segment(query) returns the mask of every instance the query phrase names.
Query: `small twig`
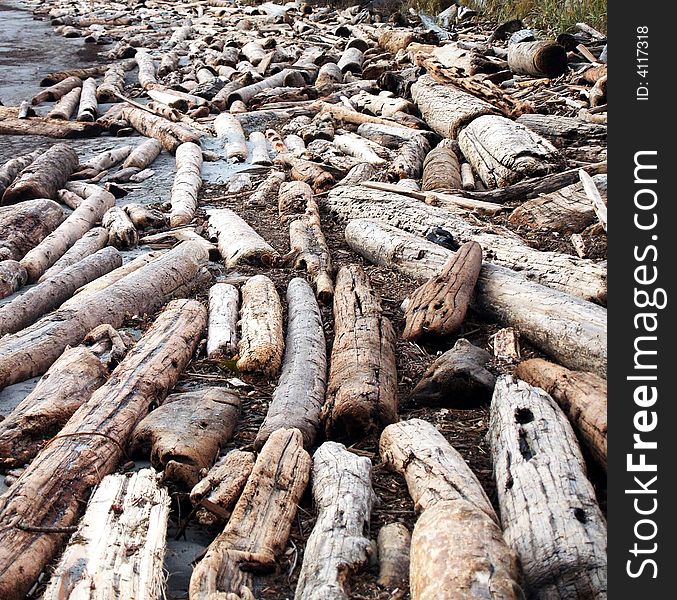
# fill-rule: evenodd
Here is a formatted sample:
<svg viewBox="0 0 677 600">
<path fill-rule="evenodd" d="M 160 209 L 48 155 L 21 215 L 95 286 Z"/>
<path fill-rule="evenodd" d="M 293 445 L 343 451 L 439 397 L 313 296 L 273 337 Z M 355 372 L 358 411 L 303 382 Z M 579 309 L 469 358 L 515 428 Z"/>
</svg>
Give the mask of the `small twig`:
<svg viewBox="0 0 677 600">
<path fill-rule="evenodd" d="M 20 522 L 15 526 L 19 529 L 26 532 L 43 533 L 49 533 L 68 534 L 73 533 L 77 530 L 76 526 L 61 527 L 51 526 L 37 526 L 29 525 L 24 522 Z"/>
</svg>

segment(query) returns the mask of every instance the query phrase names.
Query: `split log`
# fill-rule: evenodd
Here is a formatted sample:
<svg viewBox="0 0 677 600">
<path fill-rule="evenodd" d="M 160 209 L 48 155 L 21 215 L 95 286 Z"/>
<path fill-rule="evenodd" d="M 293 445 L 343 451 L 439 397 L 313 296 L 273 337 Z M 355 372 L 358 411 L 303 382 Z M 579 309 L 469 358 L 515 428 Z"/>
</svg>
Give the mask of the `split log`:
<svg viewBox="0 0 677 600">
<path fill-rule="evenodd" d="M 251 162 L 255 165 L 271 165 L 272 163 L 268 154 L 267 141 L 263 133 L 257 131 L 250 133 L 249 140 L 252 145 Z"/>
<path fill-rule="evenodd" d="M 607 458 L 607 381 L 592 373 L 571 371 L 563 367 L 541 359 L 530 359 L 519 364 L 515 372 L 515 376 L 530 384 L 546 391 L 558 403 L 569 419 L 580 438 L 598 464 L 606 470 Z"/>
<path fill-rule="evenodd" d="M 284 173 L 279 171 L 272 171 L 266 178 L 257 188 L 255 192 L 248 198 L 247 205 L 254 206 L 266 207 L 270 205 L 273 200 L 278 198 L 279 188 L 286 178 Z"/>
<path fill-rule="evenodd" d="M 12 294 L 26 284 L 28 276 L 23 266 L 17 261 L 10 259 L 0 261 L 0 299 L 4 298 Z"/>
<path fill-rule="evenodd" d="M 494 115 L 497 111 L 492 105 L 453 86 L 437 84 L 429 75 L 423 75 L 411 87 L 412 98 L 418 107 L 423 117 L 433 131 L 446 138 L 456 139 L 460 130 L 475 119 L 483 115 Z"/>
<path fill-rule="evenodd" d="M 477 291 L 473 308 L 499 322 L 514 326 L 535 346 L 569 368 L 587 370 L 604 375 L 606 371 L 607 355 L 606 350 L 607 322 L 605 309 L 576 297 L 535 283 L 516 272 L 484 261 L 477 284 Z M 424 280 L 439 273 L 453 252 L 422 238 L 412 235 L 394 227 L 364 218 L 349 222 L 345 233 L 346 241 L 351 248 L 375 264 L 393 268 L 415 279 Z"/>
<path fill-rule="evenodd" d="M 486 115 L 473 120 L 459 135 L 458 141 L 463 153 L 487 187 L 505 187 L 527 177 L 546 175 L 560 169 L 563 165 L 563 158 L 552 144 L 526 127 L 502 116 Z"/>
<path fill-rule="evenodd" d="M 164 471 L 164 478 L 191 490 L 200 479 L 200 471 L 209 469 L 218 455 L 221 446 L 232 439 L 239 418 L 240 400 L 238 396 L 219 387 L 208 387 L 196 391 L 169 395 L 161 405 L 153 410 L 138 423 L 131 436 L 131 452 L 150 457 L 151 463 L 156 469 Z"/>
<path fill-rule="evenodd" d="M 194 506 L 199 505 L 220 521 L 227 521 L 231 515 L 232 510 L 239 498 L 253 469 L 256 458 L 254 453 L 235 449 L 229 452 L 212 467 L 204 478 L 195 485 L 191 491 L 190 498 Z M 197 516 L 200 524 L 211 524 L 215 518 L 207 518 L 198 511 Z"/>
<path fill-rule="evenodd" d="M 472 297 L 482 264 L 482 248 L 477 242 L 466 242 L 454 253 L 437 277 L 431 279 L 413 292 L 404 315 L 406 321 L 402 337 L 406 340 L 415 340 L 425 335 L 442 336 L 454 334 L 463 324 Z"/>
<path fill-rule="evenodd" d="M 516 270 L 535 282 L 597 302 L 606 302 L 606 268 L 589 260 L 584 260 L 560 253 L 539 251 L 527 246 L 522 239 L 506 230 L 504 234 L 498 235 L 495 228 L 488 229 L 472 224 L 460 217 L 446 210 L 421 203 L 412 203 L 398 194 L 372 191 L 363 186 L 349 187 L 340 186 L 332 190 L 324 200 L 324 206 L 344 219 L 372 218 L 422 236 L 428 235 L 435 227 L 441 227 L 450 232 L 457 243 L 475 241 L 480 244 L 493 263 Z"/>
<path fill-rule="evenodd" d="M 364 162 L 366 162 L 374 166 L 381 166 L 386 164 L 386 160 L 374 152 L 367 140 L 356 134 L 347 133 L 345 134 L 334 136 L 334 144 L 339 150 Z"/>
<path fill-rule="evenodd" d="M 350 265 L 341 268 L 337 276 L 334 300 L 335 338 L 333 343 L 326 399 L 322 412 L 328 437 L 355 439 L 382 428 L 397 419 L 397 374 L 395 360 L 395 332 L 389 320 L 383 316 L 380 301 L 364 270 L 357 265 Z"/>
<path fill-rule="evenodd" d="M 121 107 L 119 114 L 120 118 L 124 119 L 142 135 L 154 138 L 161 142 L 164 148 L 168 151 L 173 153 L 181 143 L 190 142 L 199 144 L 200 135 L 188 127 L 180 123 L 174 123 L 168 120 L 135 107 Z"/>
<path fill-rule="evenodd" d="M 586 475 L 585 464 L 572 429 L 565 415 L 544 391 L 508 376 L 502 376 L 497 382 L 491 407 L 488 438 L 490 442 L 505 539 L 520 557 L 528 594 L 537 598 L 602 598 L 606 596 L 607 584 L 606 523 L 597 503 L 594 490 Z"/>
<path fill-rule="evenodd" d="M 23 154 L 4 163 L 0 168 L 0 205 L 3 205 L 2 198 L 5 190 L 9 187 L 25 168 L 29 166 L 36 158 L 40 156 L 41 152 L 37 150 L 29 153 Z"/>
<path fill-rule="evenodd" d="M 72 76 L 66 78 L 55 84 L 42 90 L 31 99 L 31 104 L 34 106 L 43 102 L 55 102 L 74 89 L 82 86 L 82 80 L 78 77 Z"/>
<path fill-rule="evenodd" d="M 443 145 L 439 145 L 428 153 L 423 163 L 423 176 L 422 189 L 425 191 L 434 191 L 457 190 L 462 188 L 462 182 L 459 162 L 456 153 L 450 148 Z"/>
<path fill-rule="evenodd" d="M 106 382 L 113 367 L 123 358 L 127 348 L 117 332 L 106 325 L 102 325 L 103 339 L 92 340 L 99 335 L 96 329 L 85 338 L 85 343 L 91 341 L 90 345 L 81 345 L 73 348 L 67 347 L 63 354 L 55 361 L 28 396 L 0 423 L 0 466 L 4 469 L 12 468 L 27 464 L 35 457 L 48 440 L 57 435 L 78 408 L 88 401 L 94 391 Z"/>
<path fill-rule="evenodd" d="M 422 511 L 412 534 L 410 574 L 412 597 L 427 600 L 438 598 L 520 598 L 518 563 L 514 554 L 503 539 L 496 514 L 478 480 L 461 456 L 431 423 L 417 418 L 391 425 L 384 430 L 380 439 L 379 448 L 383 463 L 404 476 L 417 511 Z"/>
<path fill-rule="evenodd" d="M 254 573 L 265 573 L 275 569 L 277 556 L 281 554 L 286 545 L 298 504 L 308 483 L 311 462 L 310 455 L 303 449 L 301 433 L 293 429 L 283 429 L 273 433 L 259 455 L 251 475 L 224 530 L 209 547 L 205 556 L 196 566 L 191 577 L 189 593 L 190 600 L 207 600 L 221 595 L 234 599 L 252 600 L 254 596 Z"/>
<path fill-rule="evenodd" d="M 423 171 L 425 158 L 429 154 L 430 148 L 428 141 L 424 136 L 419 135 L 404 142 L 399 151 L 388 168 L 388 172 L 392 179 L 400 180 L 403 179 L 419 179 Z"/>
<path fill-rule="evenodd" d="M 226 159 L 235 162 L 244 162 L 248 156 L 248 151 L 242 126 L 237 118 L 228 112 L 223 112 L 216 117 L 214 124 L 214 128 L 217 138 L 224 148 Z"/>
<path fill-rule="evenodd" d="M 100 222 L 107 210 L 113 207 L 115 203 L 115 197 L 102 189 L 85 199 L 65 221 L 24 256 L 20 261 L 28 273 L 29 282 L 35 282 L 60 258 L 64 255 L 69 248 L 97 223 Z"/>
<path fill-rule="evenodd" d="M 567 57 L 565 48 L 558 43 L 551 41 L 531 41 L 511 44 L 508 47 L 508 66 L 514 73 L 538 77 L 546 77 L 553 78 L 561 75 L 567 70 Z"/>
<path fill-rule="evenodd" d="M 334 176 L 316 163 L 294 157 L 290 154 L 285 153 L 278 156 L 274 162 L 279 165 L 291 168 L 290 174 L 292 179 L 308 183 L 313 189 L 314 193 L 322 193 L 334 185 L 335 181 Z"/>
<path fill-rule="evenodd" d="M 313 500 L 318 512 L 316 522 L 308 539 L 294 599 L 299 600 L 327 599 L 346 600 L 350 598 L 347 583 L 351 576 L 367 565 L 371 550 L 371 542 L 364 534 L 369 528 L 371 508 L 377 499 L 371 485 L 371 461 L 367 458 L 358 456 L 347 450 L 343 444 L 327 441 L 318 448 L 313 456 Z"/>
<path fill-rule="evenodd" d="M 2 204 L 12 204 L 30 199 L 43 198 L 54 198 L 58 189 L 62 188 L 78 165 L 78 158 L 76 152 L 67 145 L 60 143 L 49 148 L 23 169 L 17 179 L 7 187 L 2 197 Z"/>
<path fill-rule="evenodd" d="M 457 408 L 466 408 L 481 405 L 489 402 L 493 393 L 496 377 L 485 368 L 491 363 L 491 355 L 486 351 L 461 338 L 456 343 L 452 349 L 444 353 L 431 364 L 413 390 L 411 398 L 418 405 L 439 405 Z"/>
<path fill-rule="evenodd" d="M 316 88 L 321 88 L 325 86 L 330 86 L 334 84 L 339 84 L 343 82 L 344 74 L 337 64 L 332 62 L 328 62 L 321 66 L 316 79 L 315 84 Z"/>
<path fill-rule="evenodd" d="M 132 203 L 124 206 L 124 211 L 137 229 L 158 228 L 164 228 L 167 224 L 167 214 L 143 204 Z"/>
<path fill-rule="evenodd" d="M 68 121 L 75 112 L 79 105 L 82 88 L 80 87 L 76 87 L 60 98 L 47 115 L 48 118 L 55 119 L 60 119 Z"/>
<path fill-rule="evenodd" d="M 80 168 L 78 169 L 78 173 L 86 169 L 90 169 L 96 174 L 110 169 L 119 163 L 126 160 L 134 149 L 132 145 L 124 145 L 101 153 L 86 161 L 80 164 Z"/>
<path fill-rule="evenodd" d="M 209 359 L 218 356 L 228 357 L 236 354 L 238 341 L 237 326 L 239 314 L 239 292 L 237 288 L 229 284 L 217 283 L 209 289 L 209 320 L 207 340 L 207 355 Z"/>
<path fill-rule="evenodd" d="M 157 84 L 155 64 L 151 56 L 145 51 L 141 50 L 137 50 L 135 58 L 138 68 L 138 82 L 144 90 L 150 89 Z"/>
<path fill-rule="evenodd" d="M 410 562 L 410 555 L 411 535 L 406 526 L 400 523 L 391 523 L 383 526 L 379 531 L 377 541 L 379 565 L 379 573 L 378 584 L 390 590 L 397 589 L 406 590 L 408 586 Z"/>
<path fill-rule="evenodd" d="M 96 80 L 92 78 L 89 78 L 83 82 L 77 115 L 77 120 L 93 122 L 96 118 L 98 113 L 97 90 Z"/>
<path fill-rule="evenodd" d="M 170 498 L 167 489 L 159 487 L 156 473 L 150 468 L 135 473 L 107 475 L 101 482 L 88 503 L 85 513 L 53 573 L 42 598 L 46 600 L 60 600 L 73 599 L 81 594 L 90 595 L 96 590 L 97 595 L 107 600 L 142 597 L 148 600 L 160 600 L 164 595 L 163 560 L 166 542 L 166 533 L 170 510 Z"/>
<path fill-rule="evenodd" d="M 201 147 L 191 141 L 180 145 L 176 150 L 176 173 L 171 192 L 171 211 L 169 217 L 170 227 L 176 227 L 188 224 L 193 218 L 198 205 L 198 197 L 199 191 L 202 186 L 202 166 L 203 160 Z"/>
<path fill-rule="evenodd" d="M 30 527 L 65 528 L 72 526 L 79 516 L 82 498 L 107 474 L 113 471 L 124 454 L 123 444 L 152 401 L 162 399 L 173 385 L 193 354 L 205 325 L 206 311 L 197 301 L 173 301 L 115 370 L 113 375 L 76 413 L 55 439 L 39 453 L 20 478 L 0 499 L 0 596 L 9 600 L 22 598 L 32 586 L 44 568 L 54 557 L 65 540 L 63 533 L 37 532 Z"/>
<path fill-rule="evenodd" d="M 519 340 L 519 332 L 510 326 L 499 330 L 491 337 L 494 357 L 499 360 L 514 363 L 520 360 L 521 354 Z"/>
<path fill-rule="evenodd" d="M 607 205 L 595 183 L 588 173 L 582 169 L 579 169 L 579 174 L 582 185 L 586 195 L 588 198 L 599 221 L 605 232 L 607 231 Z"/>
<path fill-rule="evenodd" d="M 287 291 L 288 324 L 282 372 L 278 385 L 273 393 L 272 400 L 264 421 L 260 428 L 255 441 L 255 448 L 260 449 L 274 431 L 287 427 L 294 427 L 302 433 L 305 447 L 312 448 L 320 422 L 320 416 L 325 394 L 327 364 L 325 339 L 320 310 L 311 288 L 303 279 L 295 278 L 290 281 Z"/>
<path fill-rule="evenodd" d="M 12 259 L 21 260 L 26 253 L 37 245 L 63 222 L 65 215 L 62 209 L 56 202 L 46 199 L 36 199 L 22 202 L 0 212 L 0 260 Z"/>
<path fill-rule="evenodd" d="M 131 151 L 129 155 L 125 160 L 122 166 L 124 168 L 134 167 L 140 169 L 144 169 L 152 163 L 162 151 L 162 143 L 158 140 L 150 138 L 144 141 Z"/>
<path fill-rule="evenodd" d="M 347 47 L 342 54 L 337 64 L 342 73 L 345 74 L 349 72 L 358 75 L 362 72 L 362 65 L 364 58 L 362 51 L 358 48 L 354 47 Z"/>
<path fill-rule="evenodd" d="M 273 376 L 279 371 L 282 361 L 284 346 L 282 305 L 278 294 L 272 281 L 264 275 L 256 275 L 248 280 L 242 288 L 242 304 L 240 312 L 241 338 L 238 344 L 239 356 L 236 367 L 243 372 L 258 372 Z"/>
<path fill-rule="evenodd" d="M 117 102 L 118 96 L 123 93 L 124 89 L 125 71 L 124 66 L 120 64 L 113 64 L 106 70 L 102 84 L 98 86 L 96 94 L 98 101 L 102 103 Z"/>
<path fill-rule="evenodd" d="M 108 242 L 110 245 L 120 249 L 135 248 L 138 244 L 138 233 L 133 223 L 124 210 L 120 207 L 114 206 L 105 213 L 102 219 L 102 226 L 108 230 Z"/>
<path fill-rule="evenodd" d="M 151 314 L 161 308 L 170 297 L 189 293 L 195 284 L 201 283 L 199 275 L 208 258 L 206 250 L 196 243 L 186 242 L 100 291 L 76 296 L 66 305 L 17 334 L 0 338 L 0 388 L 43 374 L 61 354 L 68 345 L 78 345 L 89 331 L 105 322 L 116 328 L 121 326 L 127 315 L 142 314 Z"/>
<path fill-rule="evenodd" d="M 240 101 L 246 104 L 258 93 L 264 90 L 281 87 L 301 87 L 306 85 L 305 80 L 299 71 L 292 69 L 284 69 L 279 72 L 255 83 L 239 87 L 231 92 L 227 97 L 225 101 L 226 108 L 230 107 L 235 101 Z"/>
<path fill-rule="evenodd" d="M 314 196 L 313 191 L 309 185 L 301 181 L 284 182 L 280 186 L 278 196 L 278 213 L 282 222 L 284 222 L 297 215 L 304 213 L 309 202 L 312 202 Z"/>
<path fill-rule="evenodd" d="M 279 253 L 275 250 L 245 221 L 230 209 L 211 209 L 207 211 L 210 231 L 217 239 L 218 248 L 226 268 L 232 268 L 239 264 L 261 264 L 271 266 L 279 257 Z"/>
<path fill-rule="evenodd" d="M 123 260 L 116 248 L 104 248 L 44 280 L 7 304 L 0 306 L 0 336 L 16 332 L 29 326 L 42 316 L 60 306 L 63 302 L 71 297 L 77 289 L 120 266 Z"/>
</svg>

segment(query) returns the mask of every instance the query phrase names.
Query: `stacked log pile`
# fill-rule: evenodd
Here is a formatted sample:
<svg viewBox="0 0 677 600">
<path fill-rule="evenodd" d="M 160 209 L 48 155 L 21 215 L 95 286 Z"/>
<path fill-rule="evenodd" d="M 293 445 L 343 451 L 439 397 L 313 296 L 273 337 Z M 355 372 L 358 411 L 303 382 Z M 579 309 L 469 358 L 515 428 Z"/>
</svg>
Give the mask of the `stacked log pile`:
<svg viewBox="0 0 677 600">
<path fill-rule="evenodd" d="M 498 26 L 458 10 L 439 20 L 414 11 L 389 18 L 371 5 L 338 9 L 302 3 L 248 5 L 217 0 L 176 3 L 152 0 L 133 12 L 102 1 L 41 0 L 34 13 L 49 19 L 56 33 L 101 46 L 102 64 L 45 74 L 32 97 L 17 107 L 0 106 L 0 135 L 39 135 L 53 138 L 47 148 L 10 157 L 0 165 L 0 400 L 17 383 L 41 377 L 0 423 L 0 463 L 10 487 L 0 497 L 0 597 L 64 598 L 172 597 L 162 569 L 171 527 L 178 537 L 196 527 L 211 539 L 191 566 L 184 590 L 190 600 L 271 598 L 322 599 L 378 596 L 419 600 L 451 598 L 604 598 L 606 593 L 606 523 L 600 506 L 606 462 L 606 65 L 604 36 L 588 27 L 554 40 L 536 39 L 522 22 Z M 164 202 L 148 205 L 137 192 L 139 183 L 159 178 L 152 165 L 160 155 L 175 166 Z M 70 138 L 122 139 L 88 156 Z M 230 177 L 213 183 L 214 168 Z"/>
</svg>

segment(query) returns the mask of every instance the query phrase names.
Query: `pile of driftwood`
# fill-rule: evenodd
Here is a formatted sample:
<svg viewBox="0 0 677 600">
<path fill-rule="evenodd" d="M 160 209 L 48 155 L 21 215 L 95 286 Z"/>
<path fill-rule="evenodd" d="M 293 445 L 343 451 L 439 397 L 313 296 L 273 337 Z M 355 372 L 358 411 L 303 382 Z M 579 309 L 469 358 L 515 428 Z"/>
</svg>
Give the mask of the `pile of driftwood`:
<svg viewBox="0 0 677 600">
<path fill-rule="evenodd" d="M 83 136 L 129 136 L 129 143 L 85 159 L 71 142 L 56 141 L 47 149 L 17 156 L 0 166 L 0 309 L 0 388 L 41 375 L 33 391 L 0 422 L 0 462 L 11 486 L 0 499 L 0 598 L 22 599 L 40 579 L 42 598 L 161 598 L 164 592 L 163 560 L 170 505 L 168 486 L 190 493 L 192 519 L 222 527 L 190 577 L 190 599 L 255 599 L 259 575 L 276 570 L 304 492 L 311 489 L 317 520 L 306 542 L 295 599 L 350 598 L 350 579 L 378 555 L 381 587 L 417 598 L 606 598 L 606 523 L 587 475 L 585 458 L 606 469 L 606 263 L 590 257 L 590 244 L 606 236 L 606 47 L 604 35 L 587 26 L 548 41 L 516 20 L 494 26 L 454 6 L 437 19 L 397 13 L 390 18 L 358 5 L 340 10 L 299 2 L 246 6 L 214 0 L 179 3 L 149 0 L 130 14 L 125 3 L 42 1 L 35 13 L 49 17 L 60 34 L 103 45 L 106 63 L 46 75 L 35 95 L 16 107 L 0 107 L 0 134 L 69 138 Z M 411 394 L 418 405 L 491 405 L 488 438 L 498 495 L 494 506 L 464 458 L 430 422 L 398 419 L 397 338 L 450 347 L 431 364 Z M 191 359 L 202 354 L 278 383 L 252 448 L 221 452 L 238 428 L 242 398 L 235 391 L 217 386 L 170 394 Z M 268 173 L 246 199 L 249 207 L 277 205 L 280 227 L 289 233 L 289 253 L 282 255 L 236 211 L 215 206 L 201 214 L 203 160 L 260 166 Z M 419 517 L 412 532 L 397 521 L 370 532 L 372 461 L 342 445 L 377 435 L 381 462 L 404 478 Z M 402 304 L 403 331 L 389 321 L 365 268 L 354 263 L 335 269 L 322 221 L 330 214 L 345 223 L 345 241 L 364 261 L 405 274 L 421 284 Z M 163 151 L 175 155 L 176 173 L 163 209 L 120 200 L 127 183 L 155 177 L 151 164 Z M 469 310 L 503 326 L 493 340 L 493 355 L 460 336 Z M 208 264 L 217 257 L 227 269 L 253 265 L 259 272 L 238 285 L 214 280 Z M 302 276 L 289 280 L 284 299 L 266 272 L 277 265 L 293 265 Z M 124 330 L 128 317 L 143 314 L 157 317 L 136 343 Z M 126 260 L 127 249 L 166 238 L 176 245 Z M 120 472 L 130 456 L 149 457 L 153 468 L 130 473 Z M 566 241 L 571 251 L 541 250 L 526 237 Z M 333 306 L 333 342 L 328 353 L 321 307 Z M 546 358 L 520 359 L 520 336 Z M 204 216 L 209 240 L 194 226 Z M 208 289 L 208 306 L 192 297 Z M 217 144 L 218 152 L 203 149 L 208 140 Z"/>
</svg>

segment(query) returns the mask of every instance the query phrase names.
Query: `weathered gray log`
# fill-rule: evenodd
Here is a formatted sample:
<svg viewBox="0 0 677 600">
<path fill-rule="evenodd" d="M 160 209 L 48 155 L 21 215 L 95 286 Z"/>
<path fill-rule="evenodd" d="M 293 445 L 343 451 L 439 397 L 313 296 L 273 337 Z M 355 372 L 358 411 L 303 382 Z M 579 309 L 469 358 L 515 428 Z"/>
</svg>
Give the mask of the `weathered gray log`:
<svg viewBox="0 0 677 600">
<path fill-rule="evenodd" d="M 92 78 L 89 78 L 83 82 L 81 95 L 79 101 L 77 116 L 77 121 L 86 121 L 93 122 L 96 118 L 98 113 L 97 90 L 96 80 Z"/>
<path fill-rule="evenodd" d="M 66 94 L 72 90 L 81 86 L 83 81 L 78 77 L 72 76 L 58 82 L 53 85 L 42 90 L 31 99 L 31 104 L 36 105 L 42 102 L 49 101 L 57 101 Z"/>
<path fill-rule="evenodd" d="M 172 187 L 170 200 L 171 208 L 169 219 L 171 228 L 188 224 L 193 218 L 198 205 L 198 195 L 202 185 L 202 167 L 203 159 L 201 147 L 191 141 L 180 145 L 176 150 L 176 173 Z"/>
<path fill-rule="evenodd" d="M 592 124 L 577 118 L 558 115 L 526 114 L 519 117 L 516 121 L 526 126 L 548 140 L 557 147 L 565 147 L 572 143 L 589 142 L 593 140 L 604 143 L 607 135 L 607 127 L 603 125 Z"/>
<path fill-rule="evenodd" d="M 301 181 L 284 182 L 280 186 L 278 194 L 278 211 L 281 221 L 289 220 L 296 215 L 303 214 L 306 210 L 308 202 L 313 200 L 313 190 L 309 185 Z"/>
<path fill-rule="evenodd" d="M 509 376 L 501 376 L 497 382 L 491 407 L 488 438 L 490 442 L 499 503 L 505 539 L 520 557 L 528 594 L 534 598 L 574 599 L 579 598 L 606 598 L 607 582 L 606 523 L 597 503 L 593 487 L 587 478 L 585 464 L 573 431 L 565 415 L 544 391 Z"/>
<path fill-rule="evenodd" d="M 186 125 L 179 123 L 174 123 L 164 118 L 150 113 L 134 106 L 126 107 L 121 106 L 118 112 L 119 117 L 127 122 L 142 135 L 154 138 L 161 142 L 164 148 L 170 152 L 175 152 L 179 145 L 186 142 L 193 142 L 199 144 L 200 135 Z"/>
<path fill-rule="evenodd" d="M 508 45 L 508 65 L 513 72 L 536 77 L 557 77 L 563 74 L 567 68 L 567 57 L 565 48 L 557 42 L 547 40 L 543 41 L 527 41 Z"/>
<path fill-rule="evenodd" d="M 248 156 L 248 151 L 243 129 L 238 119 L 234 115 L 224 112 L 217 116 L 214 122 L 214 127 L 217 138 L 224 148 L 226 159 L 231 161 L 242 162 L 246 160 Z"/>
<path fill-rule="evenodd" d="M 321 87 L 343 82 L 344 73 L 336 63 L 328 62 L 321 66 L 315 82 L 316 87 L 321 88 Z"/>
<path fill-rule="evenodd" d="M 134 203 L 124 205 L 123 209 L 133 224 L 137 229 L 158 228 L 163 228 L 167 226 L 168 222 L 167 215 L 159 210 L 144 204 Z"/>
<path fill-rule="evenodd" d="M 19 174 L 35 160 L 41 153 L 37 150 L 29 153 L 23 154 L 4 163 L 0 168 L 0 204 L 3 204 L 2 199 L 5 190 L 12 184 Z"/>
<path fill-rule="evenodd" d="M 274 199 L 278 198 L 279 189 L 283 181 L 284 182 L 286 177 L 284 173 L 279 171 L 273 170 L 257 188 L 255 192 L 251 195 L 247 201 L 248 205 L 255 206 L 267 207 Z"/>
<path fill-rule="evenodd" d="M 537 284 L 514 271 L 484 262 L 477 283 L 477 293 L 472 306 L 501 323 L 514 326 L 534 345 L 569 368 L 586 370 L 605 375 L 607 366 L 607 322 L 605 309 L 574 296 Z M 346 241 L 351 248 L 375 264 L 396 269 L 418 280 L 424 280 L 439 273 L 452 252 L 438 245 L 394 227 L 366 219 L 359 219 L 350 222 L 346 228 Z"/>
<path fill-rule="evenodd" d="M 162 142 L 153 138 L 145 140 L 131 151 L 130 155 L 126 158 L 122 166 L 124 168 L 135 167 L 139 169 L 144 169 L 150 165 L 155 160 L 162 150 Z"/>
<path fill-rule="evenodd" d="M 138 233 L 133 223 L 125 211 L 121 207 L 115 206 L 106 211 L 102 218 L 102 226 L 108 230 L 108 242 L 110 245 L 120 249 L 135 248 L 138 244 Z"/>
<path fill-rule="evenodd" d="M 260 449 L 275 430 L 291 426 L 302 432 L 305 448 L 312 448 L 320 422 L 320 416 L 326 390 L 327 368 L 326 346 L 320 310 L 312 290 L 304 279 L 295 278 L 290 281 L 287 291 L 288 321 L 284 355 L 280 379 L 274 392 L 265 419 L 260 428 L 255 441 L 255 447 Z"/>
<path fill-rule="evenodd" d="M 36 246 L 62 223 L 65 218 L 64 210 L 55 202 L 47 199 L 36 199 L 22 202 L 7 209 L 0 211 L 0 260 L 10 259 L 21 260 L 27 252 Z"/>
<path fill-rule="evenodd" d="M 367 564 L 371 551 L 370 540 L 364 536 L 369 527 L 371 510 L 376 498 L 371 485 L 371 460 L 348 451 L 343 444 L 327 441 L 318 448 L 313 456 L 313 498 L 317 513 L 317 519 L 308 539 L 294 599 L 299 600 L 346 600 L 350 598 L 347 583 L 348 579 Z"/>
<path fill-rule="evenodd" d="M 341 268 L 337 276 L 334 300 L 335 337 L 332 350 L 326 400 L 322 414 L 328 436 L 355 439 L 373 431 L 378 431 L 397 419 L 397 375 L 394 350 L 395 334 L 390 321 L 383 316 L 379 298 L 364 270 L 359 265 L 349 265 Z"/>
<path fill-rule="evenodd" d="M 124 65 L 119 64 L 112 64 L 106 71 L 102 84 L 98 86 L 96 94 L 98 101 L 103 103 L 110 102 L 116 102 L 119 95 L 123 93 L 124 89 L 125 72 Z"/>
<path fill-rule="evenodd" d="M 79 105 L 82 88 L 80 87 L 76 87 L 60 98 L 52 108 L 47 115 L 48 118 L 68 121 L 75 112 Z"/>
<path fill-rule="evenodd" d="M 362 65 L 364 58 L 362 51 L 358 48 L 354 47 L 347 47 L 342 54 L 337 64 L 338 67 L 344 75 L 349 72 L 359 75 L 362 70 Z"/>
<path fill-rule="evenodd" d="M 96 155 L 90 159 L 82 163 L 81 164 L 78 173 L 85 169 L 91 169 L 93 172 L 98 173 L 109 169 L 128 158 L 134 147 L 130 145 L 126 145 L 124 146 L 116 147 Z"/>
<path fill-rule="evenodd" d="M 431 149 L 427 139 L 421 135 L 410 138 L 404 142 L 388 168 L 388 172 L 392 179 L 398 180 L 403 179 L 419 179 L 424 170 L 425 159 Z"/>
<path fill-rule="evenodd" d="M 209 320 L 207 340 L 207 355 L 209 359 L 218 356 L 228 357 L 236 354 L 238 341 L 237 326 L 239 315 L 239 290 L 234 286 L 223 283 L 217 283 L 209 289 Z"/>
<path fill-rule="evenodd" d="M 239 100 L 246 104 L 258 93 L 263 90 L 279 87 L 297 87 L 305 85 L 305 80 L 299 71 L 288 69 L 283 70 L 260 81 L 234 90 L 228 95 L 225 104 L 228 108 L 232 103 Z"/>
<path fill-rule="evenodd" d="M 390 125 L 379 124 L 375 123 L 363 123 L 357 128 L 357 133 L 363 137 L 391 149 L 398 149 L 401 145 L 407 141 L 426 134 L 426 132 L 412 128 L 400 126 L 394 123 Z"/>
</svg>

